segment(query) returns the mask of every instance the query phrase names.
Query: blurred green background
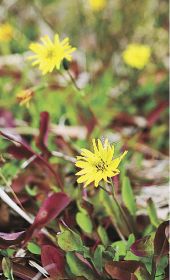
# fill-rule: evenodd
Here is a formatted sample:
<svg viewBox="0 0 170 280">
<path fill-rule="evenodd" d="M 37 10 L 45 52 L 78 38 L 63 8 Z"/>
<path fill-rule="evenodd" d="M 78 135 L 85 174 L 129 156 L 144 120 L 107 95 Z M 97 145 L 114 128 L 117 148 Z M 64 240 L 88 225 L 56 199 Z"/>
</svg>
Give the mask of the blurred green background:
<svg viewBox="0 0 170 280">
<path fill-rule="evenodd" d="M 89 132 L 84 136 L 76 137 L 75 141 L 83 141 L 87 143 L 87 135 L 99 137 L 119 133 L 118 140 L 124 138 L 149 144 L 153 148 L 166 154 L 168 146 L 168 116 L 167 111 L 168 89 L 168 1 L 148 0 L 141 1 L 135 0 L 108 0 L 97 10 L 93 8 L 89 1 L 81 0 L 42 0 L 44 1 L 5 0 L 0 2 L 0 24 L 10 24 L 12 28 L 12 35 L 10 40 L 0 42 L 0 106 L 1 110 L 10 111 L 15 119 L 24 121 L 32 128 L 38 127 L 39 121 L 39 113 L 44 110 L 50 113 L 52 123 L 73 126 L 85 126 Z M 26 58 L 29 53 L 29 44 L 33 41 L 39 41 L 40 37 L 47 34 L 52 38 L 55 33 L 59 34 L 61 38 L 68 36 L 72 45 L 78 49 L 73 56 L 74 58 L 70 66 L 70 70 L 81 90 L 76 92 L 63 68 L 60 73 L 56 71 L 43 77 L 38 69 L 32 67 L 30 62 Z M 124 62 L 122 54 L 129 44 L 135 43 L 149 46 L 151 50 L 151 57 L 143 69 L 139 70 L 131 67 Z M 29 109 L 19 105 L 16 96 L 20 90 L 33 87 L 35 91 Z M 24 124 L 19 121 L 19 126 Z M 111 137 L 113 141 L 116 137 Z"/>
</svg>

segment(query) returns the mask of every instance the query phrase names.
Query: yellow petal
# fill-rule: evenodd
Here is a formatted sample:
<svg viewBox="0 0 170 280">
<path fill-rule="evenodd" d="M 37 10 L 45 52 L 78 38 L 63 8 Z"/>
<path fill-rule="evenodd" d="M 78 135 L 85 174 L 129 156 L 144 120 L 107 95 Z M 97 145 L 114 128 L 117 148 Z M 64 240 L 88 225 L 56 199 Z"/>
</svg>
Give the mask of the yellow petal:
<svg viewBox="0 0 170 280">
<path fill-rule="evenodd" d="M 127 151 L 123 151 L 125 152 L 119 157 L 112 161 L 112 164 L 110 166 L 111 170 L 112 168 L 113 170 L 117 168 L 121 161 L 127 153 Z"/>
</svg>

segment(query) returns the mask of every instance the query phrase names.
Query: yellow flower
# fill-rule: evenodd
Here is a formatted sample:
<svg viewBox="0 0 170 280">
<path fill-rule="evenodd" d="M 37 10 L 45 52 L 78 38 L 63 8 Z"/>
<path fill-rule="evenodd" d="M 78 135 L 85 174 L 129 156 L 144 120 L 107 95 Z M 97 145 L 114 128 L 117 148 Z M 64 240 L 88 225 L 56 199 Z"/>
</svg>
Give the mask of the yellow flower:
<svg viewBox="0 0 170 280">
<path fill-rule="evenodd" d="M 148 62 L 151 54 L 151 50 L 149 46 L 140 44 L 129 44 L 128 46 L 123 53 L 123 58 L 125 62 L 125 63 L 134 68 L 141 69 L 145 68 L 144 67 Z"/>
<path fill-rule="evenodd" d="M 28 89 L 20 91 L 17 95 L 17 99 L 20 105 L 22 106 L 24 105 L 28 108 L 29 108 L 30 102 L 33 96 L 33 91 L 31 89 Z"/>
<path fill-rule="evenodd" d="M 6 23 L 4 24 L 0 24 L 0 42 L 7 42 L 11 40 L 13 36 L 13 28 L 10 24 Z"/>
<path fill-rule="evenodd" d="M 55 68 L 59 69 L 62 62 L 64 58 L 71 62 L 72 57 L 71 55 L 76 49 L 77 48 L 72 48 L 69 44 L 69 38 L 66 38 L 62 41 L 59 40 L 59 37 L 57 33 L 54 37 L 54 41 L 53 43 L 47 35 L 41 38 L 42 44 L 38 43 L 31 43 L 29 47 L 29 48 L 36 54 L 28 58 L 35 61 L 31 64 L 34 65 L 32 66 L 39 65 L 39 69 L 42 71 L 43 75 L 49 72 L 52 72 Z"/>
<path fill-rule="evenodd" d="M 93 139 L 93 145 L 94 153 L 86 149 L 82 149 L 81 156 L 78 156 L 75 165 L 80 168 L 83 169 L 77 173 L 75 174 L 79 176 L 80 176 L 77 180 L 78 183 L 85 183 L 84 187 L 85 187 L 94 181 L 95 187 L 98 187 L 98 185 L 101 180 L 105 180 L 107 182 L 107 177 L 112 177 L 118 174 L 119 174 L 118 166 L 123 158 L 127 153 L 127 151 L 126 151 L 120 156 L 114 159 L 113 160 L 114 150 L 114 146 L 109 144 L 108 139 L 106 139 L 104 144 L 103 146 L 101 142 L 98 138 L 97 145 L 95 139 Z"/>
<path fill-rule="evenodd" d="M 100 11 L 104 9 L 106 5 L 106 0 L 89 0 L 89 3 L 92 10 L 96 11 Z"/>
</svg>

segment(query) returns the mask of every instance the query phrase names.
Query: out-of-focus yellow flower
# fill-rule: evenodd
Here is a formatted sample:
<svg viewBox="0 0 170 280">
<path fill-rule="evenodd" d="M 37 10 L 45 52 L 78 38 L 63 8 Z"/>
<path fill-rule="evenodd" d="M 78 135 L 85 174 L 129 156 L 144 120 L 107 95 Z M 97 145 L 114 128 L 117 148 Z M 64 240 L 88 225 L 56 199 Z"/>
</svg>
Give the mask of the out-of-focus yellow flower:
<svg viewBox="0 0 170 280">
<path fill-rule="evenodd" d="M 136 44 L 129 44 L 123 53 L 123 58 L 125 62 L 125 63 L 134 68 L 139 69 L 143 69 L 145 65 L 149 62 L 149 60 L 151 53 L 151 49 L 148 45 Z"/>
<path fill-rule="evenodd" d="M 29 108 L 30 102 L 32 98 L 34 93 L 33 94 L 33 90 L 29 89 L 25 89 L 27 90 L 23 90 L 18 93 L 17 96 L 16 95 L 18 101 L 21 106 L 25 105 L 28 109 Z"/>
<path fill-rule="evenodd" d="M 100 11 L 104 9 L 106 5 L 106 0 L 88 0 L 90 5 L 91 9 L 95 11 Z"/>
<path fill-rule="evenodd" d="M 55 68 L 59 69 L 62 61 L 65 59 L 69 61 L 73 60 L 72 59 L 72 55 L 71 55 L 76 49 L 77 48 L 72 48 L 69 43 L 69 38 L 66 38 L 62 41 L 59 40 L 59 37 L 57 33 L 54 37 L 54 43 L 50 40 L 49 36 L 45 36 L 41 38 L 41 40 L 43 44 L 37 43 L 31 43 L 29 47 L 29 48 L 36 54 L 28 58 L 35 61 L 31 64 L 34 65 L 32 66 L 39 65 L 39 69 L 41 70 L 43 75 L 49 72 L 52 72 Z"/>
<path fill-rule="evenodd" d="M 0 24 L 0 42 L 7 42 L 11 40 L 13 36 L 14 31 L 12 26 L 10 24 L 6 23 L 2 24 Z"/>
<path fill-rule="evenodd" d="M 105 180 L 107 183 L 107 178 L 110 177 L 110 178 L 120 173 L 121 172 L 117 169 L 120 163 L 123 158 L 127 153 L 127 151 L 126 151 L 120 156 L 114 159 L 113 160 L 114 150 L 114 146 L 109 144 L 108 139 L 106 139 L 104 145 L 102 145 L 102 143 L 98 138 L 97 145 L 95 139 L 93 139 L 93 145 L 94 153 L 86 149 L 82 149 L 81 156 L 78 156 L 75 165 L 80 168 L 83 169 L 77 173 L 75 174 L 79 176 L 80 176 L 77 180 L 78 183 L 85 183 L 84 186 L 85 187 L 94 181 L 95 187 L 98 187 L 98 185 L 101 180 Z"/>
</svg>

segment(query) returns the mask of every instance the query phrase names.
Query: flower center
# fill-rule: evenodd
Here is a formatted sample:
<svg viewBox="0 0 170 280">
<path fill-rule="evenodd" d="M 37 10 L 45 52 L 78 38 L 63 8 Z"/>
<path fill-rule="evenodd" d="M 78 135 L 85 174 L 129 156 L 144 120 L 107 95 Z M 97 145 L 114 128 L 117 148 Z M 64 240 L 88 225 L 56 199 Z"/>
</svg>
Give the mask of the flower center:
<svg viewBox="0 0 170 280">
<path fill-rule="evenodd" d="M 106 170 L 107 166 L 107 165 L 101 158 L 101 162 L 100 160 L 99 162 L 95 164 L 95 166 L 97 169 L 97 171 L 102 171 L 102 172 Z"/>
<path fill-rule="evenodd" d="M 48 49 L 46 55 L 46 59 L 51 59 L 55 56 L 55 52 L 54 49 Z"/>
</svg>

